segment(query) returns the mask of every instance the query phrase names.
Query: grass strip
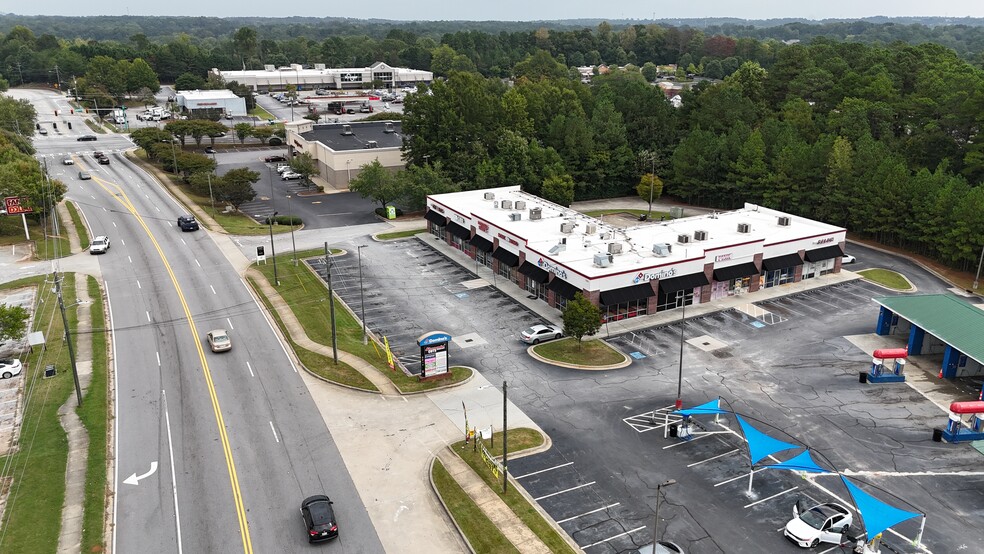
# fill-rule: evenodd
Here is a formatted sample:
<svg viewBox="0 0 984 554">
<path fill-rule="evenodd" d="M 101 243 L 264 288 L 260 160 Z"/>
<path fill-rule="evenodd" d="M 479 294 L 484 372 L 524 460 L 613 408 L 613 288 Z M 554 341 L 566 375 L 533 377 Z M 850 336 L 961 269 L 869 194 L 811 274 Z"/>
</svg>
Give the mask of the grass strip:
<svg viewBox="0 0 984 554">
<path fill-rule="evenodd" d="M 77 409 L 77 413 L 86 429 L 89 442 L 83 510 L 82 552 L 105 552 L 104 535 L 104 525 L 108 499 L 111 491 L 107 487 L 108 428 L 110 416 L 108 404 L 109 393 L 108 380 L 107 337 L 105 327 L 104 307 L 98 282 L 94 277 L 87 276 L 88 294 L 92 302 L 90 306 L 92 353 L 92 368 L 91 379 L 84 397 L 83 405 Z"/>
<path fill-rule="evenodd" d="M 570 337 L 534 346 L 534 351 L 539 355 L 547 359 L 560 362 L 585 366 L 605 366 L 620 363 L 626 358 L 602 340 L 596 339 L 579 342 L 575 339 Z"/>
<path fill-rule="evenodd" d="M 89 127 L 89 129 L 99 134 L 106 134 L 107 131 L 101 126 L 91 120 L 87 118 L 83 120 L 85 124 Z"/>
<path fill-rule="evenodd" d="M 315 250 L 298 253 L 299 263 L 295 267 L 291 261 L 291 254 L 277 255 L 278 265 L 277 276 L 281 284 L 275 288 L 290 307 L 309 338 L 322 345 L 331 346 L 330 309 L 327 291 L 321 279 L 301 260 L 322 254 Z M 452 377 L 448 379 L 421 382 L 397 369 L 393 370 L 387 366 L 385 352 L 382 346 L 371 339 L 366 345 L 362 344 L 362 324 L 346 310 L 342 302 L 335 298 L 336 341 L 339 349 L 359 357 L 368 362 L 385 375 L 403 392 L 415 392 L 436 389 L 465 380 L 472 374 L 470 369 L 459 367 L 451 368 Z M 266 278 L 268 283 L 273 283 L 273 264 L 254 266 Z"/>
<path fill-rule="evenodd" d="M 440 461 L 436 460 L 432 467 L 432 478 L 438 493 L 448 508 L 452 517 L 465 535 L 476 552 L 483 553 L 487 552 L 504 553 L 519 552 L 457 483 Z"/>
<path fill-rule="evenodd" d="M 81 247 L 83 251 L 88 248 L 90 242 L 87 229 L 84 225 L 78 210 L 75 205 L 75 203 L 71 201 L 67 201 L 66 206 L 71 216 L 72 221 L 75 227 L 79 237 Z"/>
<path fill-rule="evenodd" d="M 877 268 L 864 270 L 857 272 L 865 279 L 874 282 L 891 289 L 902 291 L 910 290 L 912 286 L 900 273 L 890 270 Z"/>
<path fill-rule="evenodd" d="M 515 487 L 511 486 L 502 494 L 502 477 L 494 477 L 482 458 L 480 449 L 476 449 L 473 443 L 466 444 L 463 440 L 451 445 L 454 452 L 464 460 L 527 526 L 552 552 L 574 554 L 575 552 L 563 537 L 526 499 Z M 509 429 L 508 437 L 510 453 L 519 452 L 542 445 L 544 441 L 542 434 L 533 429 L 525 428 Z M 491 442 L 485 442 L 486 448 L 495 456 L 500 457 L 502 453 L 502 432 L 495 432 Z"/>
<path fill-rule="evenodd" d="M 68 445 L 67 437 L 59 422 L 58 410 L 74 389 L 68 350 L 62 340 L 64 331 L 56 297 L 44 275 L 4 284 L 0 289 L 11 290 L 26 286 L 36 286 L 37 290 L 32 331 L 43 331 L 47 342 L 47 348 L 37 348 L 21 360 L 27 363 L 25 370 L 17 379 L 23 379 L 24 394 L 21 430 L 16 451 L 0 460 L 0 467 L 6 468 L 5 479 L 9 478 L 10 493 L 0 526 L 5 530 L 0 536 L 0 552 L 22 553 L 56 552 L 64 500 Z M 69 306 L 75 303 L 74 274 L 64 274 L 63 287 L 64 303 Z M 56 366 L 56 377 L 42 378 L 45 366 L 50 364 Z M 68 308 L 69 327 L 73 327 L 77 317 L 75 308 Z M 77 336 L 71 339 L 77 343 Z"/>
<path fill-rule="evenodd" d="M 415 236 L 420 233 L 426 231 L 426 228 L 422 228 L 418 229 L 415 229 L 399 231 L 387 233 L 382 233 L 374 236 L 379 240 L 392 240 Z"/>
</svg>

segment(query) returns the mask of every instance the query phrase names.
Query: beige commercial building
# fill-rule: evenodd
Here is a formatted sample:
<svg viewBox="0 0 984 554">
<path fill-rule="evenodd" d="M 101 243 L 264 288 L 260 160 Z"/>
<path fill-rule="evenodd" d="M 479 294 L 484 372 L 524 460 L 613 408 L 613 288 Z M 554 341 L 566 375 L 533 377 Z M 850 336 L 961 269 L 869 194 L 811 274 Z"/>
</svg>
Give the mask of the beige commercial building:
<svg viewBox="0 0 984 554">
<path fill-rule="evenodd" d="M 405 167 L 402 149 L 403 139 L 401 122 L 375 122 L 318 124 L 308 121 L 287 124 L 287 143 L 293 156 L 304 151 L 316 161 L 320 177 L 326 181 L 330 187 L 340 190 L 347 189 L 351 180 L 358 176 L 363 166 L 377 160 L 387 169 L 397 171 Z"/>
</svg>

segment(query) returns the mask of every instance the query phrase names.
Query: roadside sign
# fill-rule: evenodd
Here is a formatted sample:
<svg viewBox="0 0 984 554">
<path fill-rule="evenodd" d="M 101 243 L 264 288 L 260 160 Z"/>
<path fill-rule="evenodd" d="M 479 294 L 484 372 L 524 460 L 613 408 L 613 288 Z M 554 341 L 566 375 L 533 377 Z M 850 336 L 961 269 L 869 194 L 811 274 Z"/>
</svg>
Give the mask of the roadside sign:
<svg viewBox="0 0 984 554">
<path fill-rule="evenodd" d="M 33 209 L 29 205 L 29 197 L 4 197 L 4 206 L 8 215 L 12 215 L 33 213 Z"/>
</svg>

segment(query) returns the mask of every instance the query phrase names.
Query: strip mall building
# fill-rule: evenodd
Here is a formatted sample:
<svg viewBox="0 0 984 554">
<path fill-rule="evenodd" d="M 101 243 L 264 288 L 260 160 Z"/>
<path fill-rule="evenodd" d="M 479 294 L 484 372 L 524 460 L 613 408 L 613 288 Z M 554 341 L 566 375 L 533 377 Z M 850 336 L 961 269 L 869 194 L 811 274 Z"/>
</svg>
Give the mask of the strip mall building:
<svg viewBox="0 0 984 554">
<path fill-rule="evenodd" d="M 518 186 L 428 196 L 426 217 L 430 233 L 553 307 L 561 309 L 579 292 L 602 309 L 606 321 L 620 320 L 739 294 L 752 294 L 763 288 L 809 279 L 840 270 L 846 229 L 750 204 L 739 210 L 671 220 L 644 222 L 632 227 L 617 227 L 521 191 Z"/>
</svg>

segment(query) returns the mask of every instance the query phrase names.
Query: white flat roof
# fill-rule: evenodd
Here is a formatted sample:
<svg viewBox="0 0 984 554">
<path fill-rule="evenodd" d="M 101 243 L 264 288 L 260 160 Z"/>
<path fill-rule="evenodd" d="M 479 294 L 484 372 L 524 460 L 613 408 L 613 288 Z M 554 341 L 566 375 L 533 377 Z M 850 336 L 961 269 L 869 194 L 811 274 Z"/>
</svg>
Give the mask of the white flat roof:
<svg viewBox="0 0 984 554">
<path fill-rule="evenodd" d="M 184 91 L 179 92 L 178 95 L 183 97 L 187 101 L 226 99 L 240 98 L 231 91 L 226 89 L 220 90 L 206 90 Z"/>
<path fill-rule="evenodd" d="M 356 73 L 363 74 L 378 71 L 385 72 L 390 70 L 397 74 L 413 74 L 432 77 L 432 73 L 428 71 L 397 67 L 384 67 L 336 68 L 314 69 L 294 69 L 289 67 L 277 68 L 270 70 L 219 70 L 219 74 L 228 81 L 234 80 L 238 77 L 263 78 L 281 75 L 285 78 L 311 78 Z"/>
<path fill-rule="evenodd" d="M 518 186 L 433 195 L 428 197 L 428 207 L 439 206 L 444 208 L 441 213 L 460 225 L 475 228 L 476 233 L 491 241 L 498 237 L 499 246 L 513 252 L 526 251 L 528 260 L 535 264 L 540 259 L 563 266 L 590 280 L 622 273 L 688 262 L 688 268 L 701 271 L 704 263 L 714 263 L 718 268 L 750 261 L 757 252 L 768 258 L 839 243 L 845 240 L 846 230 L 840 227 L 750 204 L 738 210 L 664 221 L 651 221 L 625 228 L 612 225 L 521 191 Z M 596 254 L 609 254 L 609 244 L 621 245 L 621 253 L 613 254 L 610 266 L 600 267 L 594 263 Z M 655 244 L 669 244 L 672 250 L 664 256 L 653 252 Z M 540 220 L 530 220 L 530 211 L 540 207 Z M 697 231 L 706 232 L 706 240 L 694 240 Z M 502 209 L 502 200 L 513 202 L 513 209 Z M 571 232 L 563 232 L 561 228 L 565 223 L 574 225 Z M 689 235 L 690 243 L 680 243 L 680 235 Z M 516 201 L 525 202 L 524 209 L 515 209 Z M 747 225 L 747 232 L 739 232 L 739 224 Z M 788 218 L 788 225 L 780 225 L 780 218 Z M 494 200 L 485 199 L 487 193 L 494 195 Z M 521 214 L 518 221 L 511 218 L 513 214 Z M 511 244 L 509 238 L 514 238 L 518 244 Z M 676 275 L 696 272 L 684 271 Z"/>
</svg>

